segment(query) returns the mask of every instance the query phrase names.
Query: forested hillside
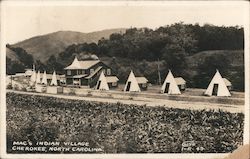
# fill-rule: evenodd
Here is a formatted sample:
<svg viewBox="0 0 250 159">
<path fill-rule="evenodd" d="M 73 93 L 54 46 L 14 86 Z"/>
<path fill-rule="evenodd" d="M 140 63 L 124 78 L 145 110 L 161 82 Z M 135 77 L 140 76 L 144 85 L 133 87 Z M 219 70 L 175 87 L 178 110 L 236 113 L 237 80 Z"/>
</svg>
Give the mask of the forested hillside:
<svg viewBox="0 0 250 159">
<path fill-rule="evenodd" d="M 215 69 L 219 69 L 222 75 L 228 78 L 233 83 L 235 90 L 243 90 L 244 86 L 244 32 L 242 27 L 220 27 L 206 24 L 205 26 L 177 23 L 176 24 L 160 27 L 154 30 L 147 28 L 133 28 L 127 29 L 125 33 L 112 33 L 109 38 L 102 38 L 96 43 L 85 43 L 73 44 L 69 46 L 57 56 L 53 55 L 45 62 L 38 61 L 40 59 L 35 59 L 37 67 L 42 70 L 45 69 L 48 71 L 56 70 L 63 74 L 63 68 L 70 64 L 75 56 L 81 59 L 91 58 L 91 55 L 95 55 L 112 67 L 116 71 L 121 82 L 125 81 L 130 70 L 133 69 L 136 75 L 145 75 L 153 85 L 159 83 L 157 72 L 158 64 L 163 81 L 169 68 L 171 69 L 175 76 L 183 76 L 187 81 L 188 86 L 193 87 L 205 88 L 215 72 Z"/>
<path fill-rule="evenodd" d="M 31 68 L 31 67 L 33 64 L 34 63 L 33 56 L 27 53 L 23 48 L 17 47 L 13 47 L 9 45 L 6 45 L 6 70 L 7 74 L 14 74 L 18 72 L 24 72 L 24 69 L 27 68 Z"/>
<path fill-rule="evenodd" d="M 118 29 L 110 29 L 99 31 L 94 32 L 86 33 L 71 31 L 60 31 L 44 35 L 34 37 L 17 43 L 12 46 L 15 47 L 20 47 L 24 49 L 30 54 L 32 54 L 35 59 L 39 59 L 40 61 L 45 62 L 52 55 L 57 56 L 61 52 L 68 46 L 73 44 L 84 43 L 96 43 L 101 37 L 107 38 L 113 33 L 124 33 L 126 29 L 120 28 L 116 28 Z"/>
</svg>

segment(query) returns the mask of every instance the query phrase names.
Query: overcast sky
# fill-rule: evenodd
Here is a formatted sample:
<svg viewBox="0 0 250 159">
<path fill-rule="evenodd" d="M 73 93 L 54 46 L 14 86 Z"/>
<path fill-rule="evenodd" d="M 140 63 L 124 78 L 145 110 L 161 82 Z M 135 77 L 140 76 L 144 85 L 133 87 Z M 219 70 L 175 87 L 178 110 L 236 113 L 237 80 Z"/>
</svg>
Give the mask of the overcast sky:
<svg viewBox="0 0 250 159">
<path fill-rule="evenodd" d="M 242 3 L 235 3 L 229 1 L 225 3 L 218 3 L 212 2 L 201 5 L 201 3 L 197 3 L 194 1 L 190 3 L 176 3 L 148 5 L 129 4 L 121 6 L 121 4 L 113 6 L 85 6 L 81 4 L 81 6 L 69 6 L 65 6 L 44 5 L 43 3 L 38 5 L 18 5 L 6 4 L 5 9 L 5 18 L 4 23 L 6 35 L 6 42 L 12 44 L 29 38 L 34 36 L 41 35 L 61 30 L 67 30 L 83 32 L 90 32 L 113 28 L 145 27 L 148 27 L 154 29 L 166 25 L 182 21 L 185 23 L 189 23 L 193 24 L 198 23 L 202 25 L 205 23 L 222 26 L 222 25 L 229 26 L 244 26 L 246 11 L 248 6 Z"/>
</svg>

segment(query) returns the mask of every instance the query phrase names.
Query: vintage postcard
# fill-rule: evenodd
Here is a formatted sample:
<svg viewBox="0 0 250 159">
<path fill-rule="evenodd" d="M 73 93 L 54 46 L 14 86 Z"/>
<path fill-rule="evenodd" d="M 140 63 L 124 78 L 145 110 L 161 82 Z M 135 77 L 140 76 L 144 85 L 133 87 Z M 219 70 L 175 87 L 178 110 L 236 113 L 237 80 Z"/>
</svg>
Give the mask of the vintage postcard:
<svg viewBox="0 0 250 159">
<path fill-rule="evenodd" d="M 245 1 L 103 1 L 44 1 L 1 1 L 1 137 L 1 158 L 186 158 L 226 158 L 236 150 L 240 154 L 242 149 L 247 155 L 249 139 L 249 2 Z"/>
</svg>

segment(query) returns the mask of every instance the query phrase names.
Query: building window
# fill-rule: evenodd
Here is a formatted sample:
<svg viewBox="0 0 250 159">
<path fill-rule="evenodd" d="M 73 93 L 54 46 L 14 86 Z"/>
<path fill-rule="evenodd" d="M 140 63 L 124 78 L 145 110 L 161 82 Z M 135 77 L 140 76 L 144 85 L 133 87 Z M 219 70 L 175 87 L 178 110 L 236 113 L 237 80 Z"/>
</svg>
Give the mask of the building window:
<svg viewBox="0 0 250 159">
<path fill-rule="evenodd" d="M 143 83 L 142 86 L 144 88 L 148 87 L 147 86 L 147 83 Z"/>
<path fill-rule="evenodd" d="M 94 69 L 90 69 L 90 73 L 91 75 L 94 71 Z"/>
<path fill-rule="evenodd" d="M 111 75 L 111 69 L 107 69 L 107 75 Z"/>
<path fill-rule="evenodd" d="M 67 75 L 71 75 L 71 70 L 67 70 Z"/>
<path fill-rule="evenodd" d="M 77 70 L 77 74 L 80 75 L 82 74 L 82 70 Z"/>
<path fill-rule="evenodd" d="M 104 74 L 106 74 L 106 70 L 104 69 L 102 70 Z"/>
</svg>

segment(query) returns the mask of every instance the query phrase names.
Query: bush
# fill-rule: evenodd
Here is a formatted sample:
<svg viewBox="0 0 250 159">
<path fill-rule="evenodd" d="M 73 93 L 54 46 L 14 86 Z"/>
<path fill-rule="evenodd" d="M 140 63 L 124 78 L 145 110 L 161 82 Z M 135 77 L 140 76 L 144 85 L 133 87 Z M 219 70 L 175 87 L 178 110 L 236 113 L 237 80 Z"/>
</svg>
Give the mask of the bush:
<svg viewBox="0 0 250 159">
<path fill-rule="evenodd" d="M 11 84 L 8 84 L 6 88 L 8 89 L 12 89 L 13 88 Z"/>
<path fill-rule="evenodd" d="M 19 86 L 16 84 L 13 86 L 14 91 L 15 90 L 20 90 Z"/>
<path fill-rule="evenodd" d="M 87 97 L 89 97 L 93 96 L 90 90 L 89 92 L 88 90 Z"/>
<path fill-rule="evenodd" d="M 69 92 L 69 95 L 76 95 L 75 90 L 76 89 L 71 88 Z"/>
<path fill-rule="evenodd" d="M 21 91 L 27 91 L 27 89 L 23 87 L 22 86 Z"/>
</svg>

